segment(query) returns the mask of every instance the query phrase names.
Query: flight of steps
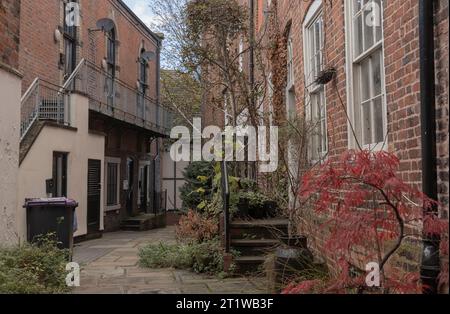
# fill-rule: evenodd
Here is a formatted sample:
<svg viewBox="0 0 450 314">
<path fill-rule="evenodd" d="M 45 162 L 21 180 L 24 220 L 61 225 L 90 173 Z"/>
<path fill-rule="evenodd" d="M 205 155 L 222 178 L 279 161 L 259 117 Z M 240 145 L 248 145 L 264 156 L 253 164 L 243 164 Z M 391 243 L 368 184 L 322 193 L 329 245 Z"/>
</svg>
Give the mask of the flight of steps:
<svg viewBox="0 0 450 314">
<path fill-rule="evenodd" d="M 266 259 L 266 255 L 274 251 L 279 244 L 279 237 L 288 234 L 288 220 L 282 219 L 264 219 L 260 220 L 254 220 L 250 221 L 238 220 L 233 221 L 230 226 L 231 238 L 231 248 L 241 254 L 234 260 L 237 267 L 237 273 L 244 275 L 248 273 L 257 274 L 262 272 L 262 267 Z"/>
</svg>

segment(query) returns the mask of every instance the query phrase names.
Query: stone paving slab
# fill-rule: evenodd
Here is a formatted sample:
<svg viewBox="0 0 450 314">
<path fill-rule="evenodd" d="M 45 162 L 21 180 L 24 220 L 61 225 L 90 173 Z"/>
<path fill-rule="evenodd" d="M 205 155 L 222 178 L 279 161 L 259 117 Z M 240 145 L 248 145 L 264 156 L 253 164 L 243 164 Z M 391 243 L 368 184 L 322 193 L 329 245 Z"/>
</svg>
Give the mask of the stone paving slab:
<svg viewBox="0 0 450 314">
<path fill-rule="evenodd" d="M 164 229 L 160 229 L 146 232 L 120 232 L 105 234 L 103 238 L 79 244 L 74 248 L 74 261 L 79 263 L 82 267 L 81 278 L 81 287 L 75 289 L 74 294 L 209 294 L 213 293 L 234 294 L 259 294 L 264 293 L 264 279 L 258 278 L 233 278 L 221 280 L 215 277 L 196 274 L 185 270 L 163 269 L 146 269 L 138 267 L 138 249 L 150 243 L 176 243 L 175 236 L 175 229 L 171 227 Z"/>
</svg>

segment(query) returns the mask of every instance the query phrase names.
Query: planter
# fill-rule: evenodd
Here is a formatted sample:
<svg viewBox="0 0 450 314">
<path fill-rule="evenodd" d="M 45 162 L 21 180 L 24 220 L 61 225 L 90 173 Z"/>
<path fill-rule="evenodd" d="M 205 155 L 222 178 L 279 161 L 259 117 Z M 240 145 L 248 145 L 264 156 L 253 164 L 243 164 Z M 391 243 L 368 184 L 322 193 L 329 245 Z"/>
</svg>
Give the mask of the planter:
<svg viewBox="0 0 450 314">
<path fill-rule="evenodd" d="M 262 219 L 267 217 L 264 207 L 262 206 L 249 205 L 249 216 L 254 219 Z"/>
<path fill-rule="evenodd" d="M 266 214 L 267 217 L 276 217 L 277 215 L 278 207 L 278 203 L 275 201 L 268 201 L 264 202 L 264 210 Z"/>
<path fill-rule="evenodd" d="M 245 218 L 249 216 L 249 200 L 245 198 L 240 198 L 239 201 L 238 205 L 238 209 L 237 216 L 240 218 Z"/>
</svg>

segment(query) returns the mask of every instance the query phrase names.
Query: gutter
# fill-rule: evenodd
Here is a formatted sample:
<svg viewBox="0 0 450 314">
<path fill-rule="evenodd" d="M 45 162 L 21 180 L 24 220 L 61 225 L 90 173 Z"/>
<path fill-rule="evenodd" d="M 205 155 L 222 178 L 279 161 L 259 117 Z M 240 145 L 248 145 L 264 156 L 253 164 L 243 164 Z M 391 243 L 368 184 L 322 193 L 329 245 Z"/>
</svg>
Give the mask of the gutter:
<svg viewBox="0 0 450 314">
<path fill-rule="evenodd" d="M 419 24 L 420 58 L 420 82 L 421 88 L 420 92 L 421 112 L 422 171 L 422 181 L 423 191 L 425 195 L 434 200 L 438 200 L 437 171 L 436 116 L 435 70 L 434 24 L 434 12 L 433 8 L 434 1 L 426 0 L 419 0 Z M 423 241 L 423 254 L 421 268 L 421 279 L 423 287 L 423 293 L 428 294 L 438 294 L 438 277 L 440 273 L 440 237 L 424 234 Z M 434 208 L 424 208 L 424 214 L 438 214 L 438 209 L 435 205 Z"/>
</svg>

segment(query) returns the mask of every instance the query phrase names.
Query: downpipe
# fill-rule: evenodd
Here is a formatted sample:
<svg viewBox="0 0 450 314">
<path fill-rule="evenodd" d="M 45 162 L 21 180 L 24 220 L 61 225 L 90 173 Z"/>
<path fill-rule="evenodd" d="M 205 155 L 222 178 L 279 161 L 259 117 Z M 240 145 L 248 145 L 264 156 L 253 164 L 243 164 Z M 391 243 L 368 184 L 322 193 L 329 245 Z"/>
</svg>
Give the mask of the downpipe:
<svg viewBox="0 0 450 314">
<path fill-rule="evenodd" d="M 421 106 L 421 125 L 422 159 L 422 177 L 423 193 L 433 200 L 438 200 L 437 173 L 436 120 L 435 70 L 434 24 L 434 1 L 430 0 L 419 0 L 419 29 L 420 51 L 420 80 L 421 90 L 420 94 Z M 438 277 L 440 273 L 440 241 L 439 237 L 424 234 L 422 259 L 421 268 L 421 278 L 424 294 L 438 294 Z M 438 209 L 436 205 L 434 208 L 424 208 L 424 214 L 438 214 Z"/>
</svg>

